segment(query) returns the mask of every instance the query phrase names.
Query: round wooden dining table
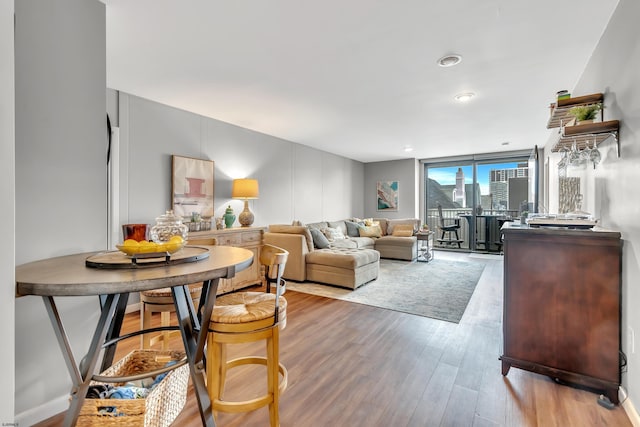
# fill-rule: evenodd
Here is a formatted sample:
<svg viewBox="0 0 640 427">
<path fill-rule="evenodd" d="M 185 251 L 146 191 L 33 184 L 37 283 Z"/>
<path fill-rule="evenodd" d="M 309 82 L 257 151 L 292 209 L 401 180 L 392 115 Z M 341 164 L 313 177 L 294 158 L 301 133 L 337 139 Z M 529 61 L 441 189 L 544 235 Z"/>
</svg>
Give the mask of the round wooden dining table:
<svg viewBox="0 0 640 427">
<path fill-rule="evenodd" d="M 233 278 L 237 272 L 249 267 L 253 261 L 253 253 L 246 249 L 227 246 L 203 246 L 194 247 L 187 246 L 175 256 L 157 260 L 141 259 L 140 263 L 133 263 L 128 259 L 121 261 L 117 252 L 96 252 L 68 255 L 31 262 L 15 267 L 17 296 L 38 296 L 42 297 L 73 383 L 69 409 L 65 415 L 64 426 L 74 426 L 102 352 L 101 371 L 112 364 L 127 304 L 129 293 L 171 287 L 180 330 L 203 425 L 215 426 L 205 382 L 204 348 L 208 328 L 199 325 L 208 325 L 212 313 L 219 280 Z M 77 363 L 55 302 L 56 297 L 99 296 L 101 305 L 101 313 L 87 354 Z M 189 295 L 188 284 L 202 282 L 203 286 L 199 308 L 195 308 Z"/>
</svg>

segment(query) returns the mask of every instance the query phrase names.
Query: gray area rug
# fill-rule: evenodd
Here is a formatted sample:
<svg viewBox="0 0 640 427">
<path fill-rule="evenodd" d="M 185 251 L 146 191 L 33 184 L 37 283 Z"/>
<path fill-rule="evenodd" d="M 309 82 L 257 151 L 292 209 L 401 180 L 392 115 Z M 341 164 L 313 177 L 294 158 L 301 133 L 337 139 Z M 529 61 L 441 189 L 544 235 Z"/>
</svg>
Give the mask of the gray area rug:
<svg viewBox="0 0 640 427">
<path fill-rule="evenodd" d="M 428 263 L 407 262 L 382 259 L 380 265 L 379 278 L 354 290 L 316 283 L 287 281 L 287 290 L 300 292 L 373 306 L 456 323 L 460 321 L 486 264 L 481 259 L 476 262 L 441 260 L 436 258 Z"/>
</svg>

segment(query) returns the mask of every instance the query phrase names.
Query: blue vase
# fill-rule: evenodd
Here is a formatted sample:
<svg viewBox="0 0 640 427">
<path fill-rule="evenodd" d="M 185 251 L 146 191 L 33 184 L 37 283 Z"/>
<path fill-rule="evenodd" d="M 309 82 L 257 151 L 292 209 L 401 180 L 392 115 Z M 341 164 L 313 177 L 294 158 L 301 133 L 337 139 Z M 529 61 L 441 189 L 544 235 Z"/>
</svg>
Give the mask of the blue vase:
<svg viewBox="0 0 640 427">
<path fill-rule="evenodd" d="M 236 216 L 233 211 L 229 204 L 227 210 L 226 208 L 225 213 L 223 216 L 225 223 L 226 228 L 231 228 L 234 222 L 235 222 Z"/>
</svg>

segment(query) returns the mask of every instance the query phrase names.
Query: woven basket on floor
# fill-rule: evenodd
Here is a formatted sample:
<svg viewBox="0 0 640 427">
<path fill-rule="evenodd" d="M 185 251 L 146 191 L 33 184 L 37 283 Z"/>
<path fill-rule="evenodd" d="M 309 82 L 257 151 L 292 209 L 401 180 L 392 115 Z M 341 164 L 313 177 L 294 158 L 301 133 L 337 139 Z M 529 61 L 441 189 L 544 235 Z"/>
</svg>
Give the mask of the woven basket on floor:
<svg viewBox="0 0 640 427">
<path fill-rule="evenodd" d="M 76 426 L 109 426 L 126 427 L 133 426 L 156 427 L 165 427 L 170 425 L 181 411 L 186 401 L 187 389 L 189 378 L 189 364 L 168 372 L 161 382 L 156 385 L 146 398 L 134 399 L 85 399 Z M 164 367 L 168 360 L 181 360 L 184 356 L 184 352 L 148 350 L 134 350 L 101 374 L 105 376 L 123 376 L 136 374 Z M 101 413 L 103 408 L 108 408 L 112 410 L 113 415 L 108 415 Z M 124 384 L 115 382 L 116 387 Z M 97 382 L 93 384 L 103 384 Z"/>
</svg>

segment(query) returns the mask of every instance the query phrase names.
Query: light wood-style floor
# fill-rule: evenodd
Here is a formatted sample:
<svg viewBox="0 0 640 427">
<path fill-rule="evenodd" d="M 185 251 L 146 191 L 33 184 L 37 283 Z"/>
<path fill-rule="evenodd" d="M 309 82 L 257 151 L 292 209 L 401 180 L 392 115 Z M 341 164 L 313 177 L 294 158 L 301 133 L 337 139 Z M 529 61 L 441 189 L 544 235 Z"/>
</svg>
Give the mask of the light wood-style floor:
<svg viewBox="0 0 640 427">
<path fill-rule="evenodd" d="M 547 377 L 512 368 L 507 377 L 502 377 L 499 357 L 501 353 L 502 279 L 502 260 L 495 256 L 487 265 L 461 322 L 457 324 L 346 302 L 288 291 L 288 325 L 281 335 L 281 360 L 289 369 L 289 386 L 280 400 L 281 427 L 325 427 L 510 426 L 632 426 L 621 406 L 610 411 L 598 405 L 596 394 L 556 384 Z M 249 368 L 230 377 L 229 397 L 243 393 L 257 394 L 262 391 L 265 375 L 260 369 Z M 268 410 L 264 408 L 247 414 L 218 414 L 218 427 L 268 427 Z M 201 426 L 196 402 L 190 389 L 187 405 L 173 426 Z M 129 331 L 138 327 L 138 312 L 127 315 L 124 328 Z M 436 258 L 464 259 L 474 255 L 437 251 Z M 122 344 L 117 357 L 126 354 L 138 345 L 138 339 Z M 63 418 L 59 415 L 39 424 L 40 427 L 60 426 Z M 245 346 L 242 351 L 258 351 L 256 346 Z M 177 338 L 174 346 L 181 347 L 181 341 Z"/>
</svg>

